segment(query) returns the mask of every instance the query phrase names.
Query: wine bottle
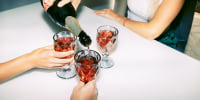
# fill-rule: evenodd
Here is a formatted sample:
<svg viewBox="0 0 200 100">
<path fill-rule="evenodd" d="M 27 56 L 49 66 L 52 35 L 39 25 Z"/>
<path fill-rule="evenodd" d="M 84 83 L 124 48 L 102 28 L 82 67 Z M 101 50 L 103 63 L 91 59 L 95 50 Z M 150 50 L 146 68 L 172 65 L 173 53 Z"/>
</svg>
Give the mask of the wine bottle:
<svg viewBox="0 0 200 100">
<path fill-rule="evenodd" d="M 79 37 L 79 40 L 81 44 L 88 47 L 91 43 L 91 40 L 89 36 L 84 32 L 80 26 L 80 24 L 79 24 L 77 19 L 71 16 L 67 16 L 69 17 L 66 17 L 65 22 L 65 27 L 73 33 Z"/>
<path fill-rule="evenodd" d="M 69 30 L 70 31 L 78 37 L 81 44 L 85 46 L 89 47 L 89 46 L 91 43 L 91 39 L 83 30 L 80 26 L 80 25 L 77 19 L 76 18 L 77 15 L 75 9 L 72 4 L 71 2 L 70 2 L 66 4 L 62 7 L 59 7 L 57 6 L 58 4 L 61 0 L 56 0 L 53 4 L 53 5 L 48 8 L 46 12 L 47 12 L 47 14 L 52 21 L 58 25 Z M 41 0 L 42 6 L 44 7 L 43 1 Z"/>
</svg>

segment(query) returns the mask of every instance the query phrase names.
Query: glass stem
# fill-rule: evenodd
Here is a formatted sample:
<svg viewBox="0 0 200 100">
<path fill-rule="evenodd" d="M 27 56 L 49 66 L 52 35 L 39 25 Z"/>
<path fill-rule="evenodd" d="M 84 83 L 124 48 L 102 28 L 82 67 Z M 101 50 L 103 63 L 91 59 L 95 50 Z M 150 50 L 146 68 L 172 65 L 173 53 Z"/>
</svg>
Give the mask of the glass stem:
<svg viewBox="0 0 200 100">
<path fill-rule="evenodd" d="M 108 58 L 109 54 L 107 50 L 108 49 L 104 49 L 102 55 L 103 58 Z"/>
</svg>

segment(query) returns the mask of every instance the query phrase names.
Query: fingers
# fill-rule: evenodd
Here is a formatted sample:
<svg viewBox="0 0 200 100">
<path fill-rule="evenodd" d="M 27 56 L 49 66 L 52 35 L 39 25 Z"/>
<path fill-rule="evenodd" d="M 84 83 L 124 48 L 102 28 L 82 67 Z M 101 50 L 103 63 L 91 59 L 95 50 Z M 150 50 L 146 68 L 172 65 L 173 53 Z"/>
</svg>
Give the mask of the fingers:
<svg viewBox="0 0 200 100">
<path fill-rule="evenodd" d="M 79 90 L 83 87 L 84 87 L 85 83 L 81 81 L 79 81 L 79 82 L 74 89 Z"/>
<path fill-rule="evenodd" d="M 55 0 L 42 0 L 43 6 L 45 10 L 46 12 L 48 8 L 53 5 L 53 4 Z"/>
<path fill-rule="evenodd" d="M 72 1 L 70 0 L 63 0 L 58 3 L 58 7 L 62 7 L 66 4 Z"/>
<path fill-rule="evenodd" d="M 49 52 L 50 54 L 49 55 L 53 57 L 60 58 L 72 55 L 74 54 L 74 51 L 72 49 L 71 51 L 63 52 L 59 52 L 53 51 Z"/>
<path fill-rule="evenodd" d="M 98 15 L 104 15 L 105 13 L 105 11 L 103 10 L 95 10 L 94 13 Z"/>
<path fill-rule="evenodd" d="M 66 69 L 71 67 L 67 64 L 64 65 L 60 68 L 66 68 Z"/>
<path fill-rule="evenodd" d="M 55 68 L 70 67 L 65 64 L 67 64 L 73 62 L 74 58 L 73 59 L 74 52 L 73 50 L 65 52 L 58 52 L 54 50 L 54 46 L 53 45 L 49 45 L 38 49 L 34 51 L 33 51 L 32 55 L 38 55 L 34 57 L 37 59 L 41 59 L 40 60 L 36 60 L 38 63 L 37 67 L 38 66 L 45 68 Z M 64 58 L 68 56 L 71 58 Z"/>
<path fill-rule="evenodd" d="M 89 82 L 85 85 L 85 87 L 84 88 L 91 91 L 94 95 L 97 95 L 98 91 L 97 93 L 96 82 L 97 81 L 93 80 Z"/>
<path fill-rule="evenodd" d="M 74 7 L 76 11 L 78 7 L 81 1 L 82 0 L 73 0 L 72 3 L 72 4 Z"/>
<path fill-rule="evenodd" d="M 45 50 L 49 50 L 49 55 L 52 57 L 60 58 L 72 55 L 74 54 L 74 51 L 72 50 L 65 52 L 58 52 L 54 50 L 54 46 L 53 45 L 50 45 L 43 47 Z"/>
<path fill-rule="evenodd" d="M 84 82 L 80 81 L 79 81 L 78 85 L 79 87 L 83 87 L 85 84 Z"/>
<path fill-rule="evenodd" d="M 96 81 L 95 80 L 91 80 L 93 81 L 89 81 L 86 85 L 84 82 L 80 81 L 79 82 L 77 86 L 75 87 L 79 88 L 82 88 L 83 86 L 91 88 L 96 88 Z"/>
<path fill-rule="evenodd" d="M 54 62 L 58 64 L 67 64 L 72 62 L 73 60 L 73 56 L 72 58 L 64 59 L 60 59 L 58 58 L 52 59 L 52 62 Z"/>
<path fill-rule="evenodd" d="M 101 10 L 94 10 L 94 12 L 99 13 L 107 13 L 110 12 L 108 11 L 112 9 L 103 9 Z"/>
<path fill-rule="evenodd" d="M 115 12 L 111 9 L 104 9 L 102 10 L 96 10 L 93 12 L 97 15 L 107 17 L 109 18 L 115 15 Z"/>
<path fill-rule="evenodd" d="M 66 62 L 62 61 L 65 63 L 57 62 L 54 60 L 50 65 L 49 63 L 47 68 L 50 69 L 64 68 L 69 68 L 71 66 L 67 64 L 71 62 L 71 61 Z"/>
<path fill-rule="evenodd" d="M 44 49 L 52 49 L 50 50 L 54 49 L 54 46 L 53 45 L 47 45 L 49 46 L 45 46 Z"/>
<path fill-rule="evenodd" d="M 96 81 L 94 80 L 90 81 L 86 84 L 86 87 L 95 88 L 96 88 Z"/>
<path fill-rule="evenodd" d="M 82 0 L 63 0 L 58 3 L 58 7 L 62 7 L 66 4 L 70 2 L 72 2 L 73 7 L 74 5 L 75 11 L 77 9 L 81 1 Z"/>
</svg>

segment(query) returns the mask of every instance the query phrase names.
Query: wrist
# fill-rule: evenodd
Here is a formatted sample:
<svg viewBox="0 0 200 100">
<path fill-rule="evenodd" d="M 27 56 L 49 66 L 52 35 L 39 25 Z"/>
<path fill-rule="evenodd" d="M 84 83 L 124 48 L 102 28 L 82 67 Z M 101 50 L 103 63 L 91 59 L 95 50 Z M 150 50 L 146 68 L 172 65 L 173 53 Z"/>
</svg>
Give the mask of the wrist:
<svg viewBox="0 0 200 100">
<path fill-rule="evenodd" d="M 117 19 L 118 17 L 117 21 L 124 26 L 125 26 L 125 24 L 128 19 L 129 18 L 127 18 L 123 16 L 118 16 Z"/>
<path fill-rule="evenodd" d="M 128 19 L 124 17 L 122 21 L 122 25 L 125 26 L 126 22 Z"/>
<path fill-rule="evenodd" d="M 25 67 L 28 69 L 31 69 L 35 67 L 33 55 L 32 57 L 31 53 L 29 53 L 23 56 L 24 66 Z"/>
</svg>

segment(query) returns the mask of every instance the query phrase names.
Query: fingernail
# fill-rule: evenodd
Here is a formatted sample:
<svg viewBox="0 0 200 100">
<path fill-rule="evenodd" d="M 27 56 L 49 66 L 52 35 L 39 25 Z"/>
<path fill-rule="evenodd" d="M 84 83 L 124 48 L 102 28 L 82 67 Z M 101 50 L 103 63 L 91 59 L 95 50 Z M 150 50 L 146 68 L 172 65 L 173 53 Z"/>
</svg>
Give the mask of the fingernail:
<svg viewBox="0 0 200 100">
<path fill-rule="evenodd" d="M 62 3 L 60 3 L 62 2 L 58 3 L 58 7 L 62 7 Z"/>
<path fill-rule="evenodd" d="M 49 2 L 47 1 L 49 0 L 44 0 L 45 3 Z"/>
</svg>

